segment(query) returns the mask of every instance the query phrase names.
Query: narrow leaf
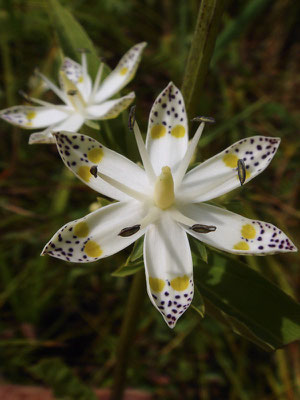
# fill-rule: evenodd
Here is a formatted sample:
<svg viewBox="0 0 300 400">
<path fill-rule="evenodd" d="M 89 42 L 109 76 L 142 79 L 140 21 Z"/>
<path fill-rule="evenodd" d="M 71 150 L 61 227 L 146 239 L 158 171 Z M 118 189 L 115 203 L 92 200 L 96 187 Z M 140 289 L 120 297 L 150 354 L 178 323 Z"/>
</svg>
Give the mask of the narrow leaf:
<svg viewBox="0 0 300 400">
<path fill-rule="evenodd" d="M 84 29 L 68 10 L 61 5 L 58 0 L 48 0 L 46 3 L 49 13 L 61 47 L 65 55 L 75 60 L 80 62 L 80 56 L 79 49 L 85 49 L 88 51 L 87 56 L 88 66 L 90 75 L 95 78 L 100 62 L 95 49 L 91 40 Z M 105 65 L 103 77 L 109 72 L 109 68 Z"/>
<path fill-rule="evenodd" d="M 230 317 L 230 321 L 238 321 L 240 334 L 243 334 L 241 326 L 246 327 L 252 335 L 256 336 L 259 340 L 266 343 L 270 347 L 276 349 L 293 341 L 300 339 L 300 306 L 297 302 L 268 280 L 245 264 L 234 259 L 226 256 L 214 253 L 210 255 L 209 259 L 207 264 L 199 259 L 194 270 L 195 278 L 195 283 L 197 287 L 206 301 L 206 299 L 223 312 Z"/>
</svg>

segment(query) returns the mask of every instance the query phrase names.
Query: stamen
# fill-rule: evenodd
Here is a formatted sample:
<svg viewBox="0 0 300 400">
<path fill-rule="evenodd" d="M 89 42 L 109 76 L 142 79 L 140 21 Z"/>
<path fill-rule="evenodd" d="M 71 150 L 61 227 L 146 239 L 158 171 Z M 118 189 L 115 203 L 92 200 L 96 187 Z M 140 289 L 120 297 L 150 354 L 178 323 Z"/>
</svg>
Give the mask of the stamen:
<svg viewBox="0 0 300 400">
<path fill-rule="evenodd" d="M 134 104 L 130 109 L 128 119 L 128 128 L 132 131 L 134 126 L 135 120 L 135 113 L 136 107 Z"/>
<path fill-rule="evenodd" d="M 68 99 L 63 91 L 61 90 L 55 85 L 45 76 L 36 68 L 34 72 L 37 76 L 38 76 L 44 81 L 48 88 L 52 90 L 64 103 L 69 103 L 68 100 Z"/>
<path fill-rule="evenodd" d="M 30 96 L 22 90 L 19 90 L 19 95 L 25 99 L 28 103 L 33 104 L 35 103 L 46 107 L 53 108 L 60 110 L 64 110 L 66 106 L 62 105 L 57 105 L 35 98 L 34 98 Z"/>
<path fill-rule="evenodd" d="M 87 69 L 87 58 L 86 54 L 91 52 L 87 49 L 80 49 L 77 51 L 81 52 L 81 62 L 83 74 L 83 80 L 84 90 L 86 93 L 87 79 L 88 72 Z"/>
<path fill-rule="evenodd" d="M 182 160 L 174 176 L 175 186 L 176 188 L 180 185 L 188 167 L 190 162 L 198 143 L 204 128 L 205 124 L 205 122 L 201 122 L 201 123 L 196 132 L 194 136 L 190 142 L 186 151 L 185 155 Z"/>
<path fill-rule="evenodd" d="M 75 96 L 78 92 L 78 90 L 72 89 L 70 90 L 69 91 L 68 89 L 67 94 L 71 96 Z"/>
<path fill-rule="evenodd" d="M 99 87 L 99 85 L 101 81 L 102 74 L 103 72 L 104 64 L 105 63 L 101 62 L 98 69 L 94 84 L 90 99 L 90 102 L 92 102 L 94 98 Z"/>
<path fill-rule="evenodd" d="M 122 192 L 135 199 L 139 201 L 140 201 L 144 202 L 148 200 L 148 197 L 142 193 L 139 192 L 131 188 L 100 172 L 98 170 L 97 166 L 92 166 L 90 170 L 90 172 L 95 178 L 99 177 L 109 184 L 111 185 Z"/>
<path fill-rule="evenodd" d="M 150 182 L 151 183 L 155 183 L 156 179 L 157 178 L 152 166 L 149 156 L 142 137 L 139 127 L 136 121 L 135 120 L 135 106 L 133 106 L 130 111 L 129 119 L 129 123 L 130 125 L 134 118 L 133 129 L 133 130 L 137 144 L 140 155 L 145 169 L 145 171 Z"/>
<path fill-rule="evenodd" d="M 240 181 L 241 186 L 243 185 L 246 179 L 246 167 L 244 161 L 241 159 L 239 159 L 237 163 L 238 176 Z"/>
<path fill-rule="evenodd" d="M 215 119 L 211 117 L 199 116 L 194 118 L 193 117 L 192 121 L 200 122 L 211 123 L 209 124 L 215 123 Z"/>
<path fill-rule="evenodd" d="M 172 211 L 171 209 L 171 214 L 176 221 L 190 227 L 188 228 L 198 233 L 209 233 L 215 231 L 217 228 L 215 226 L 209 225 L 200 224 L 195 221 L 192 219 L 184 215 L 179 211 L 177 209 L 173 209 Z"/>
<path fill-rule="evenodd" d="M 141 226 L 142 225 L 133 225 L 135 226 L 123 228 L 118 234 L 120 236 L 124 237 L 128 237 L 133 235 L 139 231 Z"/>
<path fill-rule="evenodd" d="M 190 229 L 198 233 L 208 233 L 216 231 L 216 226 L 200 224 L 194 224 L 194 225 L 190 227 Z"/>
</svg>

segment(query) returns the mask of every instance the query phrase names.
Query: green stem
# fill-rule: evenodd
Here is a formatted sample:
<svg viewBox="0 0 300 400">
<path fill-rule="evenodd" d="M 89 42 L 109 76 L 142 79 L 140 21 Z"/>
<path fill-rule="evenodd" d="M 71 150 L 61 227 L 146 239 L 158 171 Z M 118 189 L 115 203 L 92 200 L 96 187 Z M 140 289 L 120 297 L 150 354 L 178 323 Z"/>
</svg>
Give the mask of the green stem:
<svg viewBox="0 0 300 400">
<path fill-rule="evenodd" d="M 202 0 L 199 10 L 194 34 L 187 62 L 182 85 L 182 93 L 185 100 L 187 115 L 192 116 L 195 110 L 195 103 L 202 90 L 203 83 L 207 73 L 209 65 L 213 52 L 218 31 L 226 0 Z"/>
<path fill-rule="evenodd" d="M 60 182 L 58 185 L 57 189 L 54 193 L 52 200 L 51 211 L 51 213 L 55 215 L 59 215 L 63 213 L 65 210 L 67 206 L 69 200 L 71 187 L 71 183 L 74 179 L 74 174 L 65 167 L 63 167 Z"/>
<path fill-rule="evenodd" d="M 116 354 L 116 362 L 113 381 L 114 382 L 111 394 L 110 400 L 122 400 L 124 392 L 127 373 L 128 359 L 137 325 L 137 321 L 145 292 L 145 278 L 144 271 L 142 270 L 137 272 L 134 276 L 131 286 L 128 300 L 121 328 L 120 336 Z"/>
</svg>

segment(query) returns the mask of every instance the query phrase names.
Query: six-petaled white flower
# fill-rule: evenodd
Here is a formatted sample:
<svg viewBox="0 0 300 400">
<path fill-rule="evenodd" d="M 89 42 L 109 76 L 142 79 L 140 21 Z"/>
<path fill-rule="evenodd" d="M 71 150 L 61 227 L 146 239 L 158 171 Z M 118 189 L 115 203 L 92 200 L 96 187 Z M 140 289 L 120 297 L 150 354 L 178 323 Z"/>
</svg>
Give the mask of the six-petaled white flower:
<svg viewBox="0 0 300 400">
<path fill-rule="evenodd" d="M 47 244 L 42 253 L 73 262 L 90 262 L 112 255 L 131 244 L 144 234 L 144 259 L 147 287 L 150 299 L 170 327 L 174 327 L 177 320 L 189 306 L 193 297 L 193 265 L 187 233 L 212 247 L 232 253 L 247 255 L 253 254 L 260 255 L 296 251 L 296 247 L 281 230 L 269 223 L 249 219 L 213 205 L 203 203 L 241 186 L 237 171 L 238 160 L 242 158 L 246 173 L 246 182 L 250 181 L 268 166 L 278 147 L 280 139 L 260 136 L 243 139 L 186 173 L 188 166 L 204 127 L 202 122 L 192 140 L 188 144 L 188 126 L 183 97 L 174 84 L 170 83 L 157 98 L 151 110 L 145 147 L 136 121 L 133 126 L 144 169 L 122 156 L 84 135 L 65 132 L 55 134 L 60 155 L 68 167 L 83 181 L 92 188 L 118 202 L 101 208 L 82 218 L 69 223 L 59 230 Z"/>
<path fill-rule="evenodd" d="M 141 59 L 141 55 L 146 43 L 144 42 L 134 46 L 124 55 L 115 69 L 101 82 L 101 77 L 104 64 L 100 64 L 95 81 L 93 86 L 88 72 L 86 55 L 84 51 L 82 53 L 82 61 L 81 65 L 69 58 L 65 58 L 61 67 L 59 74 L 60 88 L 55 85 L 41 73 L 37 72 L 47 87 L 53 91 L 66 105 L 56 105 L 37 99 L 26 96 L 33 103 L 39 104 L 39 106 L 14 106 L 1 111 L 0 116 L 4 120 L 22 128 L 29 129 L 34 129 L 47 128 L 31 135 L 29 141 L 30 144 L 37 143 L 51 143 L 55 142 L 52 132 L 63 130 L 74 132 L 78 131 L 85 121 L 92 120 L 101 120 L 115 118 L 125 109 L 129 106 L 135 96 L 134 91 L 120 98 L 108 100 L 123 88 L 134 76 Z"/>
</svg>

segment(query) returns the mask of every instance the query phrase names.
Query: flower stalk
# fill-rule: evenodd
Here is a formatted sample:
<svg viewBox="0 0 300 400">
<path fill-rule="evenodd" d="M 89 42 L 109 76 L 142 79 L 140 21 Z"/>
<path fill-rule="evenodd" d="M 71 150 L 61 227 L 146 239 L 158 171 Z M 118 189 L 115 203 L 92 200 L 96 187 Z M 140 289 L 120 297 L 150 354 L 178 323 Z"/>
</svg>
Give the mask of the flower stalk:
<svg viewBox="0 0 300 400">
<path fill-rule="evenodd" d="M 138 314 L 140 313 L 143 299 L 145 294 L 145 280 L 144 271 L 142 270 L 135 274 L 132 281 L 128 300 L 121 328 L 120 337 L 116 353 L 116 362 L 113 380 L 114 383 L 112 389 L 110 400 L 122 400 L 124 392 L 130 351 L 133 344 L 134 335 L 136 331 Z"/>
</svg>

